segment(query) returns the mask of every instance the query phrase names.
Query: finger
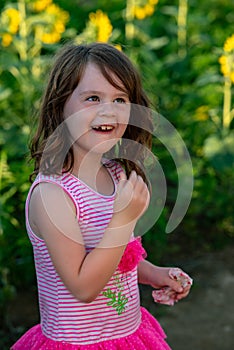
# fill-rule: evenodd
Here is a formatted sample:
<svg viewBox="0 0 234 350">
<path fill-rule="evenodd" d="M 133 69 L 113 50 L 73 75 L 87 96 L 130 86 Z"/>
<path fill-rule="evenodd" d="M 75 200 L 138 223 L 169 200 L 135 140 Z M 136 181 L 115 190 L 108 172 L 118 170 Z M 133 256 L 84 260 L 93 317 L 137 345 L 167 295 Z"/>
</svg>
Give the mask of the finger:
<svg viewBox="0 0 234 350">
<path fill-rule="evenodd" d="M 186 297 L 187 297 L 187 296 L 189 293 L 189 291 L 181 293 L 178 293 L 176 296 L 176 300 L 180 300 Z"/>
<path fill-rule="evenodd" d="M 141 177 L 140 183 L 141 187 L 141 193 L 144 195 L 149 194 L 148 186 L 147 185 Z"/>
<path fill-rule="evenodd" d="M 144 179 L 140 180 L 139 189 L 139 195 L 144 199 L 146 204 L 148 205 L 150 200 L 150 194 L 148 188 L 146 184 L 143 180 Z"/>
<path fill-rule="evenodd" d="M 150 201 L 150 194 L 148 189 L 147 187 L 145 195 L 146 197 L 146 203 L 145 208 L 148 208 Z"/>
<path fill-rule="evenodd" d="M 144 204 L 143 213 L 147 209 L 150 201 L 150 196 L 148 188 L 142 177 L 138 175 L 137 178 L 137 182 L 135 188 L 136 191 L 141 198 L 143 202 L 144 200 Z"/>
<path fill-rule="evenodd" d="M 189 294 L 191 287 L 191 285 L 190 285 L 186 287 L 184 287 L 182 292 L 178 293 L 178 298 L 181 299 L 185 297 Z"/>
<path fill-rule="evenodd" d="M 144 183 L 143 178 L 139 175 L 137 175 L 137 183 L 139 187 L 143 189 L 144 187 Z"/>
<path fill-rule="evenodd" d="M 128 181 L 132 186 L 134 189 L 137 181 L 137 173 L 133 170 L 130 175 Z"/>
<path fill-rule="evenodd" d="M 125 173 L 123 172 L 122 171 L 119 175 L 119 181 L 117 187 L 118 185 L 118 191 L 122 189 L 125 185 L 127 181 L 127 178 Z"/>
<path fill-rule="evenodd" d="M 139 194 L 144 194 L 143 191 L 144 193 L 147 187 L 143 179 L 140 175 L 137 175 L 136 180 L 136 182 L 135 187 Z"/>
<path fill-rule="evenodd" d="M 124 171 L 120 171 L 122 172 L 119 174 L 119 181 L 123 181 L 127 180 L 127 177 Z"/>
<path fill-rule="evenodd" d="M 178 293 L 182 293 L 184 290 L 180 283 L 178 281 L 170 280 L 168 284 L 172 289 L 174 291 Z"/>
</svg>

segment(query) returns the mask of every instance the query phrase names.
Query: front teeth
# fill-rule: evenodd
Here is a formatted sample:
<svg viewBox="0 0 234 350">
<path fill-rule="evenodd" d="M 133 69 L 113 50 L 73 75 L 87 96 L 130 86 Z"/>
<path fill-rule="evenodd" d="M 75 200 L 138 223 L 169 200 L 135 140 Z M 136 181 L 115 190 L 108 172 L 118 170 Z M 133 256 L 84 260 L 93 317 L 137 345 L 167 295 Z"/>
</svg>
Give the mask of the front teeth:
<svg viewBox="0 0 234 350">
<path fill-rule="evenodd" d="M 103 125 L 102 126 L 94 127 L 95 130 L 105 131 L 109 131 L 113 129 L 113 126 Z"/>
</svg>

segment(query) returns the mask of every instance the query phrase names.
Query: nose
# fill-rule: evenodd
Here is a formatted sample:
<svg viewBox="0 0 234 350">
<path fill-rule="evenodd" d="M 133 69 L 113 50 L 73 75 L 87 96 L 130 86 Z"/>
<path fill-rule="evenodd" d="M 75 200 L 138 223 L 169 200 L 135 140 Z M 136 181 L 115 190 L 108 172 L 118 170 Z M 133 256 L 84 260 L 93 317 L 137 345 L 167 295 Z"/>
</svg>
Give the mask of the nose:
<svg viewBox="0 0 234 350">
<path fill-rule="evenodd" d="M 104 102 L 99 104 L 98 113 L 99 116 L 105 116 L 109 117 L 110 116 L 114 116 L 115 114 L 115 112 L 114 103 L 110 102 Z"/>
</svg>

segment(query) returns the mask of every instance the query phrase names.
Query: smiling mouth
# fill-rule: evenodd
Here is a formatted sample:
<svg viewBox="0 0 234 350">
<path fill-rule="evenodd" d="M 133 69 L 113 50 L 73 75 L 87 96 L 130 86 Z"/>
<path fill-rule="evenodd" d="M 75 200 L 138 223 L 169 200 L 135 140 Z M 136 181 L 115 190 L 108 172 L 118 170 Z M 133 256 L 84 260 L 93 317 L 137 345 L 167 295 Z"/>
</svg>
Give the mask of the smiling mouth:
<svg viewBox="0 0 234 350">
<path fill-rule="evenodd" d="M 112 125 L 102 125 L 98 126 L 93 126 L 92 129 L 96 131 L 103 132 L 109 132 L 113 130 L 114 130 L 114 126 Z"/>
</svg>

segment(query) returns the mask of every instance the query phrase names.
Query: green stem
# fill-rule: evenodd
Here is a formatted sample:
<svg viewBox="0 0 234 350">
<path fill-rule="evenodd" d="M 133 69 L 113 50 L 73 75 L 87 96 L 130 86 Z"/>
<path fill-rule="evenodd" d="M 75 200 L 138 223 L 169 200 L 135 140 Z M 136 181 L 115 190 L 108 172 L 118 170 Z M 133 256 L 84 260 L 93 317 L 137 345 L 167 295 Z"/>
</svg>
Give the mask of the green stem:
<svg viewBox="0 0 234 350">
<path fill-rule="evenodd" d="M 128 41 L 131 41 L 134 37 L 134 26 L 133 22 L 134 18 L 134 14 L 132 10 L 134 8 L 135 4 L 135 0 L 127 0 L 126 5 L 126 11 L 125 18 L 126 22 L 125 27 L 125 36 Z"/>
<path fill-rule="evenodd" d="M 19 50 L 20 59 L 23 61 L 26 61 L 27 59 L 27 34 L 26 15 L 26 10 L 25 1 L 23 0 L 18 0 L 18 8 L 20 13 L 21 19 L 20 23 L 19 32 L 21 40 L 18 50 Z"/>
<path fill-rule="evenodd" d="M 178 15 L 177 21 L 178 27 L 177 33 L 178 47 L 178 55 L 181 57 L 185 57 L 187 52 L 186 51 L 187 31 L 187 22 L 188 4 L 188 0 L 179 0 Z"/>
<path fill-rule="evenodd" d="M 223 113 L 223 129 L 228 130 L 230 126 L 232 118 L 231 109 L 231 84 L 232 86 L 231 79 L 228 77 L 225 78 L 224 89 L 224 94 Z"/>
<path fill-rule="evenodd" d="M 0 195 L 2 195 L 2 185 L 3 171 L 4 163 L 4 159 L 3 150 L 0 154 Z M 0 214 L 0 235 L 4 234 L 3 233 L 2 224 L 2 218 Z M 2 204 L 0 199 L 0 210 L 2 210 Z"/>
</svg>

